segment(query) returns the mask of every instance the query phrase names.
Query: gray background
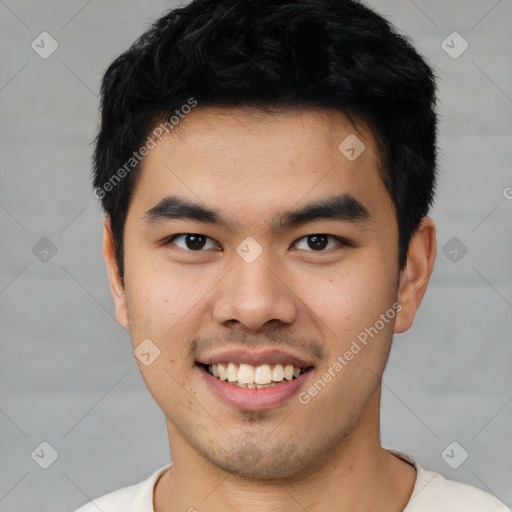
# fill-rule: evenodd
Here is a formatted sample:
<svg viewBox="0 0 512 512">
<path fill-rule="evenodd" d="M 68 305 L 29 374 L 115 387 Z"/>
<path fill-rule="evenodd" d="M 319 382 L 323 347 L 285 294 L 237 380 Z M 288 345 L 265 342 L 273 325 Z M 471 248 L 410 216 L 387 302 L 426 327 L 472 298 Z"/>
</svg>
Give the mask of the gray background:
<svg viewBox="0 0 512 512">
<path fill-rule="evenodd" d="M 0 326 L 2 339 L 0 417 L 0 511 L 72 511 L 90 498 L 141 480 L 170 459 L 163 415 L 147 391 L 134 361 L 128 334 L 116 323 L 101 254 L 101 213 L 90 189 L 90 153 L 97 120 L 99 82 L 106 66 L 165 10 L 177 4 L 164 1 L 76 0 L 70 1 L 0 0 L 1 67 L 0 74 L 1 133 L 0 214 Z M 438 258 L 432 281 L 413 329 L 396 337 L 384 382 L 382 430 L 383 445 L 414 454 L 424 466 L 493 493 L 512 506 L 512 371 L 512 257 L 512 203 L 503 192 L 512 186 L 512 35 L 512 1 L 385 0 L 368 2 L 410 37 L 435 68 L 440 80 L 440 177 L 436 204 L 431 214 L 438 225 Z M 42 31 L 48 31 L 60 46 L 48 59 L 42 59 L 30 46 Z M 47 469 L 42 469 L 30 455 L 45 440 L 58 452 L 58 459 Z M 469 48 L 455 60 L 440 45 L 455 30 L 469 43 Z M 453 441 L 458 442 L 451 460 L 461 458 L 463 448 L 470 456 L 458 469 L 451 469 L 440 454 Z M 58 250 L 43 261 L 34 246 L 46 236 Z M 461 48 L 459 40 L 447 40 L 453 51 Z M 469 251 L 460 259 L 464 245 Z"/>
</svg>

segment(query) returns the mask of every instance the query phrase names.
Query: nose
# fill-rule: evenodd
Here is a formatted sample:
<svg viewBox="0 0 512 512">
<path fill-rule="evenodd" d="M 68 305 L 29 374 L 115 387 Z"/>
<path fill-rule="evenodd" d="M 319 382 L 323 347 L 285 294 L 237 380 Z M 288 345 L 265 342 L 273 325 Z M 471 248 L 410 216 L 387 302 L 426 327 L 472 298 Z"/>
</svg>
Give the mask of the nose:
<svg viewBox="0 0 512 512">
<path fill-rule="evenodd" d="M 214 320 L 225 325 L 238 323 L 251 330 L 259 330 L 266 324 L 272 322 L 278 322 L 286 324 L 292 324 L 298 315 L 298 302 L 292 290 L 277 266 L 272 264 L 266 256 L 264 251 L 256 260 L 249 263 L 236 256 L 234 267 L 219 284 L 214 298 L 213 311 Z"/>
</svg>

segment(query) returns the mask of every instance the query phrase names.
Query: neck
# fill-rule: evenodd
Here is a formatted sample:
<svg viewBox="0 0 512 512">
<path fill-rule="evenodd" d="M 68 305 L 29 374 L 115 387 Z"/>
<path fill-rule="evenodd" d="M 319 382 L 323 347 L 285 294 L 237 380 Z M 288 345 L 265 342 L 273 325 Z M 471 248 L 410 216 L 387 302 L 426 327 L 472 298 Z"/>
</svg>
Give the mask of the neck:
<svg viewBox="0 0 512 512">
<path fill-rule="evenodd" d="M 378 510 L 384 512 L 398 512 L 405 508 L 414 487 L 416 473 L 413 467 L 382 448 L 380 442 L 379 427 L 380 388 L 372 398 L 357 424 L 349 434 L 334 445 L 329 453 L 322 456 L 305 472 L 286 479 L 269 481 L 253 480 L 231 474 L 213 465 L 198 454 L 168 422 L 169 436 L 172 440 L 173 465 L 158 481 L 154 496 L 156 512 L 167 512 L 207 509 L 211 512 L 220 512 L 244 510 L 244 512 L 277 512 L 295 510 L 346 512 L 356 510 L 363 512 Z"/>
</svg>

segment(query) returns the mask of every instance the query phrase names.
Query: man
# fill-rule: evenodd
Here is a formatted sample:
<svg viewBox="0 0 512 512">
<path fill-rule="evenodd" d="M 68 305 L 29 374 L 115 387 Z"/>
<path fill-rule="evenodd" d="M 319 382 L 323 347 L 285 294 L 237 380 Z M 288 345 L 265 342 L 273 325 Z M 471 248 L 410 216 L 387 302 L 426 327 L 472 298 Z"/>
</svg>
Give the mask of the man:
<svg viewBox="0 0 512 512">
<path fill-rule="evenodd" d="M 102 117 L 94 155 L 94 187 L 105 211 L 104 250 L 118 321 L 130 331 L 137 362 L 147 387 L 165 415 L 173 463 L 159 469 L 145 481 L 110 493 L 81 508 L 79 512 L 100 511 L 351 511 L 408 512 L 507 511 L 506 506 L 484 492 L 423 469 L 412 456 L 381 447 L 379 428 L 381 382 L 394 334 L 409 329 L 426 290 L 436 254 L 435 225 L 427 215 L 434 193 L 436 170 L 435 79 L 430 68 L 409 43 L 382 18 L 354 0 L 197 0 L 164 16 L 108 68 L 102 83 Z"/>
</svg>

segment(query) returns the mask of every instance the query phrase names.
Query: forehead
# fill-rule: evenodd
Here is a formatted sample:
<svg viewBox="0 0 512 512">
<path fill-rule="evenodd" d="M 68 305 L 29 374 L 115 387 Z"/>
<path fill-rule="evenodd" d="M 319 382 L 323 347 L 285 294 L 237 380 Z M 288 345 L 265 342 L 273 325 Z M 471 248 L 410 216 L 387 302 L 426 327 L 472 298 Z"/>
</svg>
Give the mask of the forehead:
<svg viewBox="0 0 512 512">
<path fill-rule="evenodd" d="M 336 194 L 348 193 L 372 209 L 376 203 L 393 208 L 379 172 L 380 162 L 372 132 L 362 122 L 355 125 L 341 112 L 330 110 L 299 110 L 268 113 L 253 109 L 197 108 L 182 118 L 171 134 L 164 136 L 147 155 L 143 161 L 132 201 L 147 209 L 152 207 L 166 196 L 177 195 L 216 209 L 234 217 L 233 221 L 250 217 L 253 222 L 261 222 L 266 214 L 304 202 L 310 202 Z"/>
</svg>

